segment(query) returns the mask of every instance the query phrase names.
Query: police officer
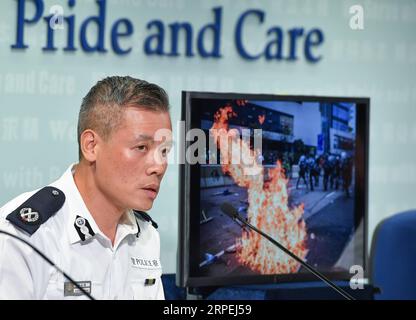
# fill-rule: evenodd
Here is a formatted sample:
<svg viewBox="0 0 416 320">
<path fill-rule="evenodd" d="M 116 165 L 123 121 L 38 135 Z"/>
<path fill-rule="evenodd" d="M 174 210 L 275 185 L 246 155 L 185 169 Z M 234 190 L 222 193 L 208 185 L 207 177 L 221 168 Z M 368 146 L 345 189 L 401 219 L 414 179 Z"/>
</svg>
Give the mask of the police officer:
<svg viewBox="0 0 416 320">
<path fill-rule="evenodd" d="M 351 184 L 352 180 L 353 170 L 353 163 L 352 158 L 348 156 L 345 152 L 342 152 L 341 157 L 341 166 L 340 164 L 341 170 L 342 181 L 343 191 L 344 191 L 347 198 L 351 197 L 350 196 L 349 188 Z"/>
<path fill-rule="evenodd" d="M 331 181 L 331 186 L 332 188 L 334 183 L 334 189 L 337 190 L 338 190 L 340 182 L 341 174 L 341 161 L 339 156 L 336 156 L 334 161 L 333 168 L 333 185 Z"/>
<path fill-rule="evenodd" d="M 333 169 L 332 162 L 332 156 L 331 156 L 328 154 L 326 154 L 324 160 L 323 164 L 324 174 L 323 183 L 324 187 L 324 191 L 327 191 L 328 189 L 328 183 L 332 174 Z"/>
<path fill-rule="evenodd" d="M 305 183 L 306 187 L 308 187 L 307 180 L 306 182 L 307 166 L 307 160 L 305 155 L 301 155 L 301 156 L 298 163 L 299 167 L 299 174 L 298 179 L 296 185 L 296 189 L 298 189 L 298 186 L 301 179 L 303 179 L 304 183 Z"/>
<path fill-rule="evenodd" d="M 311 191 L 313 191 L 314 179 L 316 180 L 315 165 L 315 160 L 311 154 L 307 160 L 306 160 L 308 176 L 309 180 L 309 184 Z"/>
<path fill-rule="evenodd" d="M 34 246 L 74 280 L 75 284 L 66 278 L 28 246 L 11 237 L 0 236 L 0 299 L 87 299 L 88 294 L 97 299 L 164 299 L 164 294 L 161 279 L 160 242 L 157 225 L 145 211 L 151 209 L 167 167 L 166 155 L 170 147 L 170 138 L 168 134 L 162 139 L 156 139 L 155 135 L 161 128 L 165 133 L 171 131 L 168 96 L 165 91 L 158 86 L 139 79 L 115 76 L 106 78 L 98 82 L 83 99 L 79 115 L 78 126 L 79 162 L 70 166 L 58 180 L 41 189 L 22 194 L 8 203 L 0 209 L 0 230 L 4 230 L 27 241 Z"/>
<path fill-rule="evenodd" d="M 317 155 L 315 157 L 313 168 L 314 175 L 315 181 L 315 187 L 319 187 L 319 181 L 321 170 L 321 157 Z"/>
</svg>

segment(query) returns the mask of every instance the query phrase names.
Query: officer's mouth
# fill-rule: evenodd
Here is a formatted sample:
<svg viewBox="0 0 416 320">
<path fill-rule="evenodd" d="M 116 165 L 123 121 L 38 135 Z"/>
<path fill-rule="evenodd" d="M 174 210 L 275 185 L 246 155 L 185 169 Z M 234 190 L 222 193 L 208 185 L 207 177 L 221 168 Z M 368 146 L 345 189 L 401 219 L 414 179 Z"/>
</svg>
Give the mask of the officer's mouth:
<svg viewBox="0 0 416 320">
<path fill-rule="evenodd" d="M 151 184 L 141 188 L 143 189 L 147 197 L 153 200 L 155 199 L 158 193 L 159 187 L 159 185 L 155 184 Z"/>
</svg>

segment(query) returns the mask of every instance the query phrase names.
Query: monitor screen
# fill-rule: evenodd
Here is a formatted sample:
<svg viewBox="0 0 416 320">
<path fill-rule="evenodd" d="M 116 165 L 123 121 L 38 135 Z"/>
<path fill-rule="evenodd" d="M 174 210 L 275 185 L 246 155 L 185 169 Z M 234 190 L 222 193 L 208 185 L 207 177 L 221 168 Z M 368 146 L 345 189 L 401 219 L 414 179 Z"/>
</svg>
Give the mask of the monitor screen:
<svg viewBox="0 0 416 320">
<path fill-rule="evenodd" d="M 186 129 L 186 160 L 181 169 L 180 186 L 180 198 L 178 284 L 192 287 L 237 284 L 316 280 L 304 267 L 262 236 L 222 212 L 221 204 L 230 204 L 242 218 L 271 237 L 307 263 L 332 279 L 346 280 L 352 277 L 357 269 L 366 270 L 367 163 L 369 99 L 304 96 L 284 96 L 183 92 L 183 117 Z"/>
</svg>

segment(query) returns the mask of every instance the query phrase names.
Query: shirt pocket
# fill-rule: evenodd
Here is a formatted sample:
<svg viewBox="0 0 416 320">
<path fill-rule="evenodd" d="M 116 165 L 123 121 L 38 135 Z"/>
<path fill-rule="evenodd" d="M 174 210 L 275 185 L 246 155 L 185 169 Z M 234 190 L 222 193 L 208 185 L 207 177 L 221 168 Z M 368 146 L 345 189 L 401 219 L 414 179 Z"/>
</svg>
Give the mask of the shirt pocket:
<svg viewBox="0 0 416 320">
<path fill-rule="evenodd" d="M 161 295 L 160 289 L 163 293 L 163 286 L 161 280 L 161 271 L 157 271 L 153 272 L 147 272 L 131 280 L 130 290 L 133 300 L 148 300 L 163 299 L 163 295 Z"/>
</svg>

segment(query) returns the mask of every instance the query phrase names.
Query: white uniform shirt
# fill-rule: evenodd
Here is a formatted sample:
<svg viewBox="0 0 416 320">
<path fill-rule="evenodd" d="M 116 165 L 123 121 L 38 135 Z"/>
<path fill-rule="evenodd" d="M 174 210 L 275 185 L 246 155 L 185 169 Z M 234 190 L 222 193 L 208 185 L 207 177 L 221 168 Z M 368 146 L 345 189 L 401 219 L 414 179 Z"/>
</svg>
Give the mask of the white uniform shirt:
<svg viewBox="0 0 416 320">
<path fill-rule="evenodd" d="M 5 218 L 38 190 L 20 195 L 8 203 L 0 209 L 0 229 L 24 238 L 36 247 L 92 295 L 96 299 L 165 299 L 161 280 L 160 247 L 159 234 L 150 222 L 136 218 L 132 210 L 126 213 L 117 228 L 114 246 L 108 238 L 101 232 L 88 210 L 74 182 L 71 165 L 60 179 L 50 185 L 59 189 L 65 194 L 66 199 L 61 209 L 40 226 L 38 230 L 30 236 Z M 62 275 L 39 256 L 29 247 L 16 239 L 0 234 L 0 299 L 87 299 L 86 295 L 81 295 Z"/>
</svg>

